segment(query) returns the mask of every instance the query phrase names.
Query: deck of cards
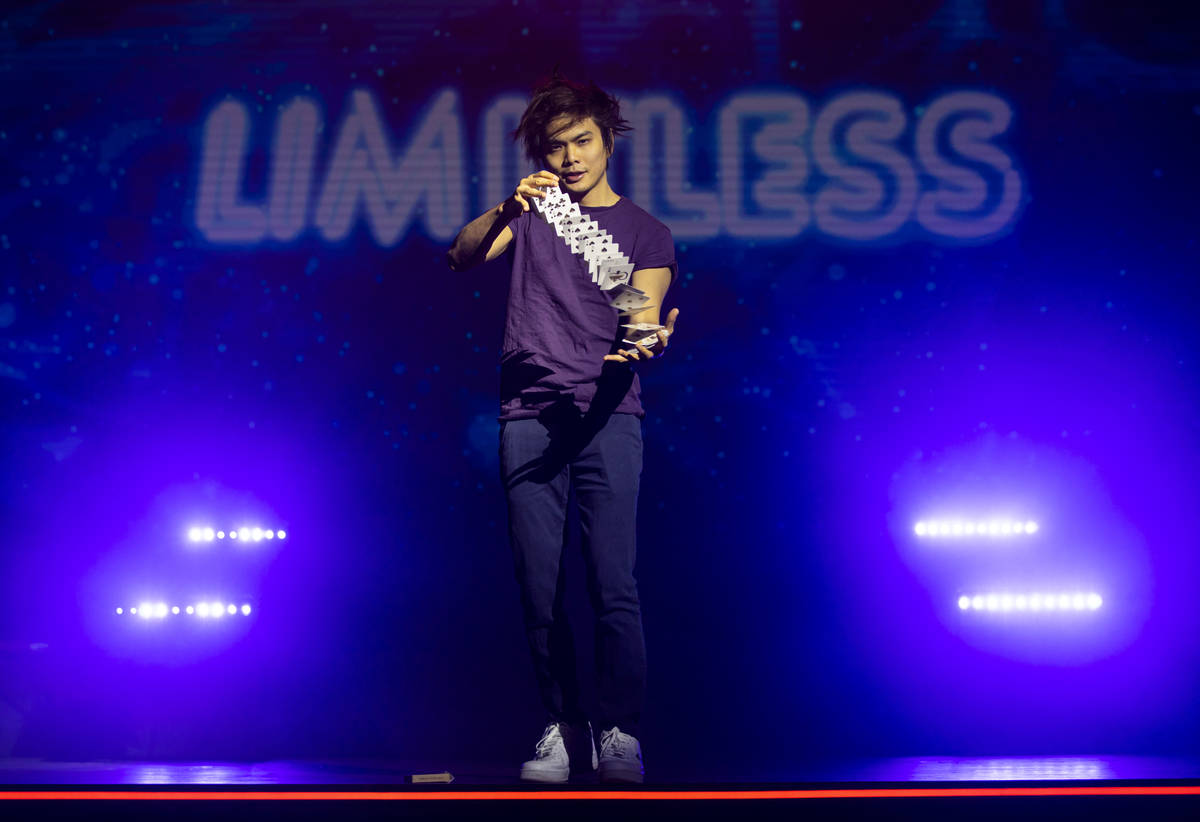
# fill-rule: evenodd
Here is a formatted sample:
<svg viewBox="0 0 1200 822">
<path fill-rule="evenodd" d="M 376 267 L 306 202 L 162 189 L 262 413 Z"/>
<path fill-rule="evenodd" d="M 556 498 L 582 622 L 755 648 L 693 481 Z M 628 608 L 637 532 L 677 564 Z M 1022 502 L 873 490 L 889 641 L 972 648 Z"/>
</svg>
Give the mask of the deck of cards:
<svg viewBox="0 0 1200 822">
<path fill-rule="evenodd" d="M 545 188 L 546 198 L 531 198 L 536 211 L 548 222 L 573 253 L 582 256 L 586 263 L 592 282 L 609 295 L 610 303 L 619 313 L 626 314 L 649 308 L 649 295 L 629 284 L 634 266 L 619 249 L 615 240 L 587 215 L 582 214 L 577 203 L 573 202 L 559 186 Z M 624 327 L 631 329 L 631 339 L 641 340 L 656 336 L 658 326 L 643 323 Z M 624 342 L 632 344 L 628 338 Z"/>
</svg>

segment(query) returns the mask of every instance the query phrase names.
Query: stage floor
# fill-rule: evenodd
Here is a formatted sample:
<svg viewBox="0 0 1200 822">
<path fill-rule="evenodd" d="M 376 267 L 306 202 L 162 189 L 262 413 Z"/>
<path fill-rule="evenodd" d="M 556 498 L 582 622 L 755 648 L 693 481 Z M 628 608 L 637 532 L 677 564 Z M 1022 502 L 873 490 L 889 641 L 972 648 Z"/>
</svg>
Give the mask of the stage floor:
<svg viewBox="0 0 1200 822">
<path fill-rule="evenodd" d="M 1067 784 L 1089 782 L 1139 783 L 1200 782 L 1200 758 L 1120 756 L 1000 757 L 939 757 L 935 756 L 821 763 L 751 773 L 734 769 L 701 773 L 672 769 L 668 763 L 651 762 L 646 787 L 700 789 L 717 787 L 735 789 L 784 786 L 913 786 L 977 784 Z M 0 786 L 283 786 L 330 788 L 345 786 L 411 786 L 413 774 L 451 773 L 453 789 L 472 786 L 499 788 L 525 785 L 515 777 L 520 763 L 505 765 L 435 761 L 424 762 L 368 760 L 235 762 L 231 761 L 112 761 L 80 762 L 16 758 L 0 760 Z M 585 788 L 598 786 L 594 775 L 572 778 L 570 785 Z M 448 787 L 434 784 L 420 788 Z"/>
</svg>

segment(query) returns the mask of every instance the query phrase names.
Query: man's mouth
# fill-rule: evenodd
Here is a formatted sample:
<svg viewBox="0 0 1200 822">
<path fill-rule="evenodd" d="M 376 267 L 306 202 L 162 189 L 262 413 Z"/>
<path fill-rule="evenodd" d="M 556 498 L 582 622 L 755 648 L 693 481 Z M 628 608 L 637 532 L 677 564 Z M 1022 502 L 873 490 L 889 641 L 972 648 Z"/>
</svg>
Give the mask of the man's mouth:
<svg viewBox="0 0 1200 822">
<path fill-rule="evenodd" d="M 569 183 L 574 183 L 579 181 L 584 176 L 585 172 L 579 171 L 577 172 L 564 173 L 562 176 L 565 181 Z"/>
</svg>

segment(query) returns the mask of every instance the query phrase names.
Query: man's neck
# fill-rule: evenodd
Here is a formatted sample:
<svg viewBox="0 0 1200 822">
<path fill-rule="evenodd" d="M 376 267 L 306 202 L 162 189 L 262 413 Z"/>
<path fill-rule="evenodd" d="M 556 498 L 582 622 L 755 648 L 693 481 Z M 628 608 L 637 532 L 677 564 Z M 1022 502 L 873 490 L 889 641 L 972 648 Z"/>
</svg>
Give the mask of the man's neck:
<svg viewBox="0 0 1200 822">
<path fill-rule="evenodd" d="M 578 200 L 578 205 L 590 207 L 603 207 L 615 205 L 621 198 L 613 190 L 609 185 L 606 172 L 597 184 Z"/>
</svg>

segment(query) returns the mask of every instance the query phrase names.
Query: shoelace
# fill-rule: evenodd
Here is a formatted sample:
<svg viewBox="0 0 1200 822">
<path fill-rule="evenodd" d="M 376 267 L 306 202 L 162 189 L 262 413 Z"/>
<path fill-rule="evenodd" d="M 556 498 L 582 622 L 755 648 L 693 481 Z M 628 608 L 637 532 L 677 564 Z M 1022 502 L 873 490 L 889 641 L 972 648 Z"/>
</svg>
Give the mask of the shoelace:
<svg viewBox="0 0 1200 822">
<path fill-rule="evenodd" d="M 548 756 L 555 745 L 556 741 L 562 741 L 561 732 L 557 724 L 552 724 L 547 729 L 543 736 L 537 744 L 535 753 L 538 758 Z"/>
<path fill-rule="evenodd" d="M 632 752 L 632 746 L 626 745 L 619 738 L 622 734 L 615 730 L 608 734 L 602 739 L 601 754 L 603 756 L 624 759 Z"/>
</svg>

